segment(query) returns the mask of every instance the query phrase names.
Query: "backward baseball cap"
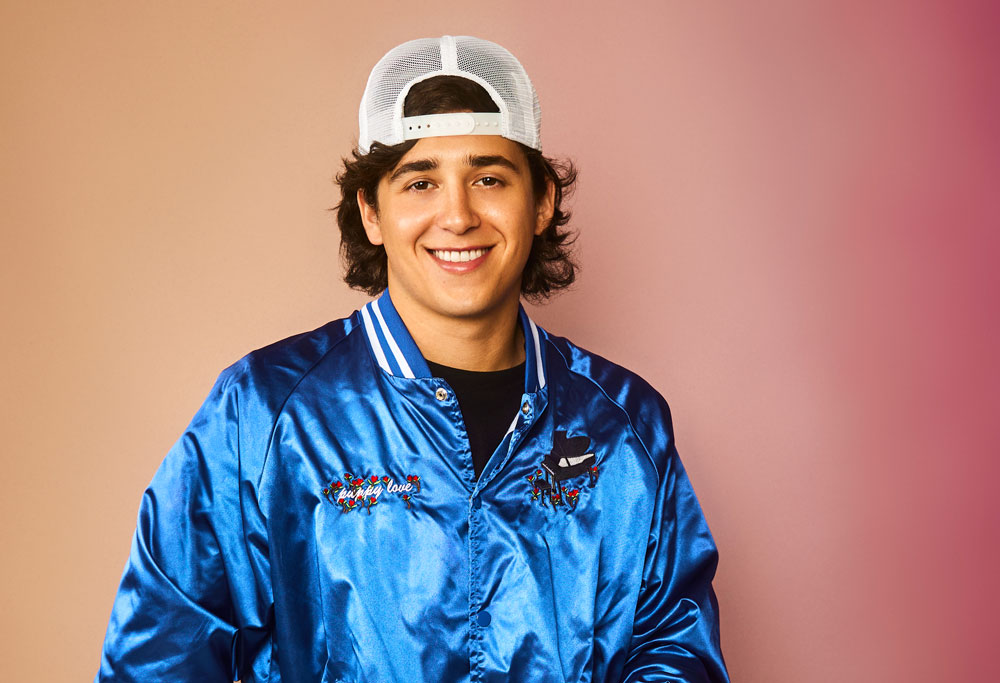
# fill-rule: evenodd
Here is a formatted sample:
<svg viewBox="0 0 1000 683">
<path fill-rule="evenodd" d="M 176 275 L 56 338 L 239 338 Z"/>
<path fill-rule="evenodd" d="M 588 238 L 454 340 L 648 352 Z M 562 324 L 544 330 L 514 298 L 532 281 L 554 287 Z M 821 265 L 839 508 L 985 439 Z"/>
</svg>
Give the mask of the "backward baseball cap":
<svg viewBox="0 0 1000 683">
<path fill-rule="evenodd" d="M 514 55 L 498 44 L 474 36 L 447 36 L 412 40 L 395 47 L 380 59 L 369 76 L 359 109 L 359 153 L 368 154 L 374 142 L 392 146 L 412 139 L 450 135 L 499 135 L 540 151 L 540 108 L 537 94 L 524 68 Z M 404 117 L 403 109 L 406 96 L 413 85 L 429 78 L 446 75 L 466 78 L 482 86 L 497 105 L 499 112 L 451 113 Z"/>
</svg>

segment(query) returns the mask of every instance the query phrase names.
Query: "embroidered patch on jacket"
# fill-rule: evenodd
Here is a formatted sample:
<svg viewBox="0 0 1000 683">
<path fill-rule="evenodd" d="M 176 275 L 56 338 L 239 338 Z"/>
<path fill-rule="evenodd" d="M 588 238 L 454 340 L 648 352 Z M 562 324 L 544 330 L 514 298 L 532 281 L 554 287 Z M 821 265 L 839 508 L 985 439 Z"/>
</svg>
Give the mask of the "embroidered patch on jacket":
<svg viewBox="0 0 1000 683">
<path fill-rule="evenodd" d="M 358 476 L 350 472 L 345 472 L 342 480 L 334 480 L 321 491 L 325 499 L 331 503 L 340 507 L 342 512 L 346 513 L 359 509 L 367 509 L 369 516 L 372 510 L 387 493 L 389 497 L 399 497 L 405 504 L 410 509 L 415 495 L 421 492 L 421 483 L 419 475 L 406 475 L 406 483 L 397 483 L 388 473 L 381 476 L 374 474 Z"/>
<path fill-rule="evenodd" d="M 526 477 L 531 486 L 530 501 L 539 501 L 544 508 L 550 503 L 554 509 L 567 504 L 573 511 L 577 505 L 581 491 L 580 486 L 574 486 L 570 480 L 587 475 L 587 488 L 595 488 L 598 476 L 595 453 L 589 452 L 590 440 L 587 436 L 568 437 L 564 430 L 554 432 L 552 451 L 543 459 L 542 466 Z M 571 485 L 564 485 L 564 481 Z"/>
</svg>

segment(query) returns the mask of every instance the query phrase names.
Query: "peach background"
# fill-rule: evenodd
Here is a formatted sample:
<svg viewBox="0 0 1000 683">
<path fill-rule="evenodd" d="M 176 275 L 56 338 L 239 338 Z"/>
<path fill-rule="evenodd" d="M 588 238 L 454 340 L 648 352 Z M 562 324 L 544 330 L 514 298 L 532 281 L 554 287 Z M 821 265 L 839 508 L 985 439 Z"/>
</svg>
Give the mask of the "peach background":
<svg viewBox="0 0 1000 683">
<path fill-rule="evenodd" d="M 722 553 L 718 579 L 724 648 L 734 681 L 744 682 L 987 681 L 996 647 L 1000 522 L 997 511 L 998 283 L 1000 64 L 997 11 L 992 3 L 817 2 L 725 3 L 395 3 L 5 2 L 0 8 L 0 192 L 3 198 L 3 464 L 0 659 L 6 681 L 92 679 L 143 488 L 222 368 L 253 348 L 347 314 L 365 300 L 340 283 L 332 177 L 356 134 L 356 109 L 370 66 L 387 48 L 412 37 L 470 33 L 503 43 L 522 59 L 541 94 L 546 152 L 574 157 L 582 172 L 575 209 L 584 272 L 576 290 L 535 313 L 544 326 L 640 372 L 662 391 L 674 409 L 678 443 Z"/>
</svg>

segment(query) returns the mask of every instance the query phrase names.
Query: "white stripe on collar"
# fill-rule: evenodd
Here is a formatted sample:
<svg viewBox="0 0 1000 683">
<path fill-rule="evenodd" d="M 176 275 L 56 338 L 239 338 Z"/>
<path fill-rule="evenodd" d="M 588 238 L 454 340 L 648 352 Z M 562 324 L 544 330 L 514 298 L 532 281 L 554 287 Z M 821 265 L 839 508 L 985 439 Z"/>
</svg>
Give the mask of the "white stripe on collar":
<svg viewBox="0 0 1000 683">
<path fill-rule="evenodd" d="M 539 389 L 544 388 L 545 384 L 545 380 L 543 368 L 539 338 L 537 327 L 529 317 L 528 320 L 533 341 L 539 387 Z"/>
<path fill-rule="evenodd" d="M 408 378 L 415 378 L 415 376 L 387 325 L 379 308 L 379 302 L 377 298 L 370 303 L 388 344 L 404 376 Z"/>
<path fill-rule="evenodd" d="M 395 308 L 388 291 L 386 289 L 381 296 L 360 308 L 370 346 L 379 366 L 390 375 L 396 375 L 411 379 L 431 378 L 431 374 L 425 360 Z M 526 359 L 525 392 L 532 393 L 542 390 L 546 386 L 545 369 L 541 344 L 543 332 L 528 316 L 523 306 L 519 306 L 519 317 L 524 338 Z"/>
<path fill-rule="evenodd" d="M 379 341 L 369 313 L 366 306 L 361 308 L 361 311 L 367 335 L 371 346 L 375 353 L 377 361 L 380 367 L 391 375 L 392 371 L 389 366 L 387 359 Z"/>
<path fill-rule="evenodd" d="M 514 418 L 504 436 L 511 434 L 515 429 L 520 415 L 520 411 L 515 413 Z"/>
</svg>

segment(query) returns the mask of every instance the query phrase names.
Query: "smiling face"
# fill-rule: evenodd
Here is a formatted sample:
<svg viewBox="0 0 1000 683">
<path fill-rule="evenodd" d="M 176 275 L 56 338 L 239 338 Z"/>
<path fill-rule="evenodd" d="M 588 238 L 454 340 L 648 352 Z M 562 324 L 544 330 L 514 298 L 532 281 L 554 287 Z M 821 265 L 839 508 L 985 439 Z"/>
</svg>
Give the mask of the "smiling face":
<svg viewBox="0 0 1000 683">
<path fill-rule="evenodd" d="M 536 201 L 526 157 L 517 144 L 499 136 L 463 136 L 421 138 L 380 181 L 377 193 L 378 211 L 364 201 L 363 193 L 359 191 L 358 202 L 367 236 L 373 244 L 385 245 L 389 291 L 400 314 L 431 323 L 433 318 L 488 319 L 516 314 L 520 293 L 521 277 L 530 252 L 533 238 L 547 227 L 553 212 L 553 186 L 549 184 L 548 192 Z"/>
</svg>

